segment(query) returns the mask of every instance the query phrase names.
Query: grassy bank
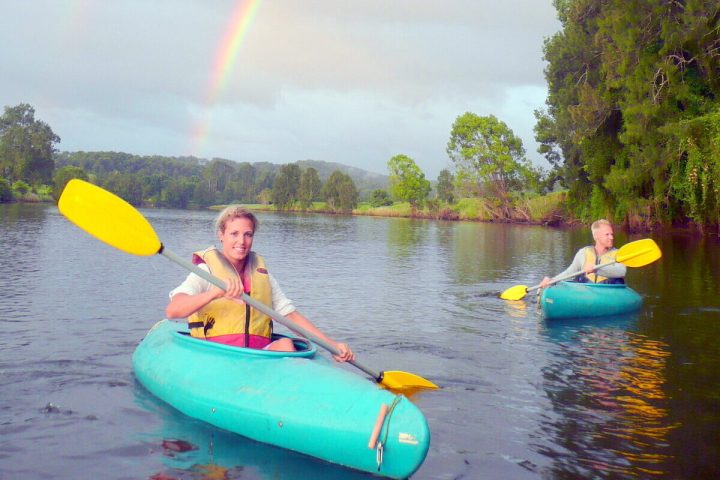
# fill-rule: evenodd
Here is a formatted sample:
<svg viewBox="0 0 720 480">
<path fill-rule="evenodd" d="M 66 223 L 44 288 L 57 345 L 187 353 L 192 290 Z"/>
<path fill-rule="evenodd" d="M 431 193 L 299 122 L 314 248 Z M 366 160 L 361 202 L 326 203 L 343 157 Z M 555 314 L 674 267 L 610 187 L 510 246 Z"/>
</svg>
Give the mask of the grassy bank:
<svg viewBox="0 0 720 480">
<path fill-rule="evenodd" d="M 525 223 L 547 225 L 564 225 L 578 223 L 565 210 L 566 192 L 557 192 L 546 195 L 520 199 L 515 201 L 515 205 L 510 208 L 503 208 L 495 202 L 486 199 L 474 198 L 462 199 L 452 205 L 436 201 L 429 201 L 421 208 L 414 208 L 407 202 L 397 203 L 390 206 L 373 207 L 367 202 L 360 203 L 352 212 L 353 215 L 362 215 L 390 217 L 496 222 Z M 288 211 L 314 213 L 337 213 L 324 202 L 316 202 L 308 209 L 292 208 Z M 273 205 L 251 204 L 244 204 L 248 209 L 263 211 L 278 211 Z M 219 209 L 223 206 L 217 206 L 212 209 Z"/>
</svg>

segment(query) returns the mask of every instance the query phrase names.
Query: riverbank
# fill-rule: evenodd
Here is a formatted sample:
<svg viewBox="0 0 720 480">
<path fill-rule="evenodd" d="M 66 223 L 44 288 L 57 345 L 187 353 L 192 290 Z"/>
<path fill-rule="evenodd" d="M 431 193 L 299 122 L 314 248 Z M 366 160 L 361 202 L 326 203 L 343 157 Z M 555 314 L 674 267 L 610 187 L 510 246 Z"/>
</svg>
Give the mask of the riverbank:
<svg viewBox="0 0 720 480">
<path fill-rule="evenodd" d="M 352 212 L 345 212 L 354 215 L 458 221 L 469 221 L 541 225 L 557 227 L 569 227 L 583 224 L 580 220 L 572 217 L 564 207 L 567 197 L 566 192 L 556 192 L 548 195 L 526 199 L 516 202 L 515 206 L 509 208 L 485 199 L 477 198 L 464 198 L 453 204 L 442 203 L 436 200 L 427 201 L 421 209 L 406 202 L 394 203 L 393 205 L 374 207 L 367 202 L 360 203 Z M 300 213 L 341 214 L 323 202 L 315 202 L 308 208 L 292 207 L 282 211 Z M 242 204 L 249 209 L 259 211 L 278 211 L 272 204 Z M 225 206 L 215 206 L 211 209 L 220 209 Z"/>
<path fill-rule="evenodd" d="M 435 199 L 426 202 L 422 208 L 415 208 L 407 202 L 394 203 L 393 205 L 374 207 L 368 202 L 363 202 L 350 212 L 339 212 L 333 209 L 325 202 L 315 202 L 308 208 L 293 207 L 282 211 L 297 213 L 312 213 L 333 215 L 346 214 L 369 216 L 407 218 L 453 221 L 467 221 L 535 225 L 559 228 L 583 227 L 587 223 L 570 213 L 566 207 L 568 200 L 567 192 L 554 192 L 547 195 L 518 199 L 512 207 L 504 207 L 487 199 L 475 198 L 464 198 L 452 204 L 442 203 Z M 701 235 L 706 234 L 720 236 L 720 225 L 703 227 L 688 221 L 669 225 L 659 223 L 651 220 L 649 215 L 636 212 L 618 226 L 625 231 L 636 233 L 647 232 L 681 232 L 693 235 Z M 54 198 L 48 194 L 29 193 L 5 203 L 55 203 Z M 242 204 L 247 208 L 258 211 L 278 211 L 273 204 Z M 208 207 L 190 207 L 189 209 L 208 208 L 214 210 L 222 209 L 225 205 L 216 205 Z M 142 205 L 147 208 L 159 208 L 154 205 Z"/>
<path fill-rule="evenodd" d="M 389 206 L 373 207 L 367 202 L 362 203 L 350 213 L 354 215 L 457 221 L 468 221 L 515 224 L 537 225 L 560 228 L 586 227 L 588 223 L 570 213 L 566 207 L 568 200 L 567 192 L 554 192 L 547 195 L 518 200 L 513 207 L 504 208 L 486 199 L 474 198 L 462 199 L 451 205 L 430 201 L 422 208 L 414 208 L 407 202 L 393 204 Z M 665 224 L 652 220 L 650 215 L 639 210 L 628 215 L 626 220 L 616 224 L 621 230 L 633 233 L 661 232 L 666 233 L 682 233 L 697 236 L 705 235 L 720 236 L 720 225 L 702 227 L 690 221 Z M 336 215 L 341 213 L 332 209 L 324 202 L 315 202 L 310 208 L 303 209 L 295 207 L 283 211 L 299 213 L 314 213 Z M 273 205 L 263 204 L 242 204 L 247 208 L 259 211 L 278 211 Z M 218 210 L 224 206 L 210 207 Z"/>
</svg>

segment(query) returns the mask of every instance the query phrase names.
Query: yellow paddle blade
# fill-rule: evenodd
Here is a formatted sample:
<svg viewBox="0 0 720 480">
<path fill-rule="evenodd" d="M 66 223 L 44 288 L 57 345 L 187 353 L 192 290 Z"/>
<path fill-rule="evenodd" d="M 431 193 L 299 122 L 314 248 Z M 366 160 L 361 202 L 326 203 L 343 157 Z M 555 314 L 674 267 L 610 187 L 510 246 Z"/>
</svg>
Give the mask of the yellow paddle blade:
<svg viewBox="0 0 720 480">
<path fill-rule="evenodd" d="M 510 288 L 501 293 L 500 298 L 506 300 L 519 300 L 525 297 L 528 291 L 528 287 L 524 285 L 518 285 Z"/>
<path fill-rule="evenodd" d="M 157 254 L 162 246 L 160 241 L 150 223 L 131 205 L 119 197 L 95 185 L 79 179 L 72 179 L 65 187 L 58 202 L 58 207 L 61 213 L 81 229 L 100 240 L 124 252 L 136 255 L 147 256 Z"/>
<path fill-rule="evenodd" d="M 656 243 L 651 239 L 642 239 L 627 244 L 620 248 L 616 255 L 616 261 L 624 264 L 629 267 L 641 267 L 649 264 L 661 258 L 662 252 Z"/>
<path fill-rule="evenodd" d="M 387 388 L 396 392 L 401 392 L 409 390 L 415 391 L 422 389 L 438 389 L 439 387 L 430 381 L 412 373 L 400 371 L 384 371 L 382 379 L 380 383 Z"/>
</svg>

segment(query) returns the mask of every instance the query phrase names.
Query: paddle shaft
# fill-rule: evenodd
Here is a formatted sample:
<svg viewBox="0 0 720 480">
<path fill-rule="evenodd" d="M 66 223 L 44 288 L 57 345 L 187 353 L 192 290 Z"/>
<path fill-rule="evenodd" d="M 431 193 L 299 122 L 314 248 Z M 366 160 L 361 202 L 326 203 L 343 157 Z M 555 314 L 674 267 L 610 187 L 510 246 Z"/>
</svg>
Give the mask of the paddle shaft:
<svg viewBox="0 0 720 480">
<path fill-rule="evenodd" d="M 335 347 L 297 324 L 288 318 L 251 297 L 244 292 L 240 298 L 244 302 L 306 338 L 319 345 L 335 355 L 340 353 Z M 159 253 L 179 265 L 187 269 L 211 283 L 224 290 L 227 288 L 225 282 L 208 272 L 161 246 Z M 378 382 L 382 381 L 383 377 L 382 373 L 376 372 L 355 360 L 350 360 L 351 364 L 368 374 Z"/>
<path fill-rule="evenodd" d="M 574 273 L 562 276 L 551 280 L 548 286 L 553 285 L 557 283 L 568 279 L 573 278 L 585 272 L 583 269 Z M 603 268 L 619 262 L 615 260 L 610 262 L 609 262 L 595 266 L 593 272 Z M 537 285 L 529 288 L 525 292 L 529 292 L 535 290 L 542 287 L 542 283 Z"/>
</svg>

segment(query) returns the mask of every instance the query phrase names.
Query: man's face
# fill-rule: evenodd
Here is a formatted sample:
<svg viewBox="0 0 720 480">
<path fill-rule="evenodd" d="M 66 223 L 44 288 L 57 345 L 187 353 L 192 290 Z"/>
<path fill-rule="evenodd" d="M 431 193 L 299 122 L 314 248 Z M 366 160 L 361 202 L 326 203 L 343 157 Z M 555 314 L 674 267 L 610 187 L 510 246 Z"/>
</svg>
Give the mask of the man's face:
<svg viewBox="0 0 720 480">
<path fill-rule="evenodd" d="M 607 225 L 601 225 L 598 229 L 594 234 L 594 238 L 596 242 L 596 244 L 606 250 L 613 247 L 614 237 L 614 233 L 612 227 Z"/>
</svg>

